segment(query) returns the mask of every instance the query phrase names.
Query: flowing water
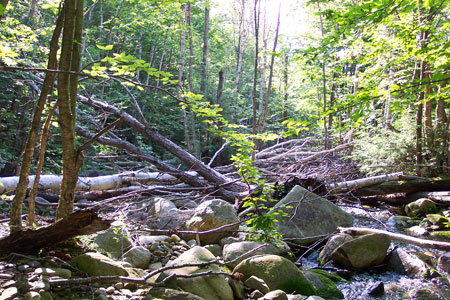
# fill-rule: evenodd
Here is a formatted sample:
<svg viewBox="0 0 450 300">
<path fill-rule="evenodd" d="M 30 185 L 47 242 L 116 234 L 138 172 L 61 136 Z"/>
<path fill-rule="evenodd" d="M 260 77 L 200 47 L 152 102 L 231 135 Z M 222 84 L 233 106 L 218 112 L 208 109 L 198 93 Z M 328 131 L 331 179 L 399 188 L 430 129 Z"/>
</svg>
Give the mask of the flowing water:
<svg viewBox="0 0 450 300">
<path fill-rule="evenodd" d="M 437 299 L 450 299 L 450 286 L 448 278 L 433 278 L 413 277 L 388 271 L 381 269 L 377 271 L 368 271 L 352 275 L 347 282 L 339 283 L 337 285 L 347 299 L 426 299 L 430 300 Z M 341 207 L 355 217 L 355 227 L 365 227 L 390 231 L 405 234 L 400 230 L 388 219 L 395 214 L 386 209 L 376 209 L 370 208 L 364 209 L 347 206 L 349 207 Z M 401 248 L 411 253 L 415 253 L 426 252 L 430 255 L 437 257 L 443 252 L 431 249 L 424 249 L 417 246 L 396 242 L 392 242 L 391 247 L 396 247 Z M 384 284 L 384 295 L 377 297 L 373 297 L 368 294 L 372 287 L 381 282 Z"/>
</svg>

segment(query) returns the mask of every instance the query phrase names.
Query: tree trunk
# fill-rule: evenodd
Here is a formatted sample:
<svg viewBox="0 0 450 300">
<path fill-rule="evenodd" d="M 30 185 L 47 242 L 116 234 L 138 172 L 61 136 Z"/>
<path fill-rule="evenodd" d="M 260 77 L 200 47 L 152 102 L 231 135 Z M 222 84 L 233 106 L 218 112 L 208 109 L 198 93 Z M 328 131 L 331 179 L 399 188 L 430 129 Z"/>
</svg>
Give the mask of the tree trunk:
<svg viewBox="0 0 450 300">
<path fill-rule="evenodd" d="M 76 108 L 78 81 L 78 75 L 63 73 L 58 73 L 58 82 L 59 124 L 61 132 L 62 150 L 63 161 L 62 166 L 62 171 L 63 175 L 61 183 L 61 187 L 60 198 L 56 212 L 56 220 L 61 219 L 73 212 L 74 194 L 79 170 L 83 162 L 83 154 L 75 149 L 75 134 Z M 64 26 L 60 64 L 60 70 L 78 72 L 80 64 L 80 45 L 82 40 L 83 18 L 83 0 L 73 0 L 71 1 L 66 1 L 64 6 L 65 14 Z"/>
<path fill-rule="evenodd" d="M 259 42 L 259 30 L 260 8 L 260 0 L 255 0 L 254 5 L 254 15 L 255 43 L 254 66 L 253 80 L 252 99 L 252 134 L 256 136 L 257 130 L 257 122 L 256 124 L 257 118 L 257 86 L 258 64 Z M 255 161 L 255 153 L 253 150 L 252 155 L 252 160 Z"/>
<path fill-rule="evenodd" d="M 5 13 L 6 8 L 8 4 L 9 0 L 0 0 L 0 21 Z"/>
<path fill-rule="evenodd" d="M 20 178 L 10 210 L 10 231 L 13 232 L 20 230 L 22 226 L 21 219 L 22 207 L 28 185 L 28 176 L 31 165 L 33 155 L 43 110 L 47 97 L 51 92 L 55 78 L 55 73 L 46 73 L 45 76 L 42 88 L 35 110 L 30 130 L 28 136 L 22 161 L 20 172 Z M 49 58 L 47 66 L 48 69 L 57 69 L 57 60 L 58 42 L 61 32 L 64 20 L 64 10 L 59 14 L 50 43 L 50 49 Z"/>
<path fill-rule="evenodd" d="M 46 246 L 52 246 L 59 242 L 64 241 L 79 235 L 85 235 L 94 233 L 103 230 L 108 229 L 112 221 L 100 219 L 95 212 L 90 210 L 80 210 L 66 217 L 60 221 L 45 227 L 40 228 L 36 230 L 29 229 L 25 231 L 11 233 L 10 235 L 0 240 L 0 257 L 12 253 L 34 253 Z"/>
<path fill-rule="evenodd" d="M 204 18 L 204 25 L 203 46 L 203 53 L 201 69 L 201 74 L 200 93 L 204 95 L 206 99 L 206 95 L 207 75 L 207 63 L 209 46 L 209 29 L 210 9 L 210 5 L 209 1 L 206 1 L 206 4 Z"/>
<path fill-rule="evenodd" d="M 280 20 L 281 4 L 281 0 L 279 4 L 277 23 L 274 43 L 272 53 L 270 66 L 269 73 L 268 85 L 267 90 L 265 95 L 264 108 L 262 122 L 259 133 L 264 133 L 266 129 L 268 112 L 269 100 L 271 93 L 272 83 L 274 64 L 276 52 L 278 38 L 279 32 Z M 260 151 L 262 148 L 263 142 L 262 144 L 261 142 L 259 149 Z"/>
<path fill-rule="evenodd" d="M 326 86 L 326 67 L 325 65 L 326 61 L 326 57 L 325 52 L 323 52 L 322 71 L 322 88 L 323 112 L 326 113 L 327 111 L 327 100 L 326 93 L 327 95 Z M 324 143 L 325 149 L 328 149 L 330 145 L 329 144 L 328 129 L 326 120 L 325 116 L 323 120 L 324 122 L 324 137 L 325 141 Z M 322 16 L 319 2 L 317 2 L 317 7 L 319 12 L 320 22 L 321 37 L 324 38 L 324 29 L 323 20 Z"/>
</svg>

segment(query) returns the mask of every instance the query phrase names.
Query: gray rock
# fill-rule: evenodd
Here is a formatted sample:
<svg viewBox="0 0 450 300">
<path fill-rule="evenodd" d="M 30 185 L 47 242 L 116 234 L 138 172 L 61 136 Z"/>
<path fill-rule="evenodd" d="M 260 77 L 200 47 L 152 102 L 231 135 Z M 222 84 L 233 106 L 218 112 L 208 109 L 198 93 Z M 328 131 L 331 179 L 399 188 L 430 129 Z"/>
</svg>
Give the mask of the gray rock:
<svg viewBox="0 0 450 300">
<path fill-rule="evenodd" d="M 89 252 L 78 256 L 72 259 L 71 263 L 77 268 L 91 276 L 110 276 L 114 275 L 127 276 L 128 274 L 125 268 L 116 262 L 109 258 L 99 253 L 93 252 Z"/>
<path fill-rule="evenodd" d="M 424 216 L 424 215 L 429 214 L 435 213 L 438 211 L 436 206 L 434 202 L 426 198 L 422 198 L 410 203 L 405 206 L 405 211 L 407 215 L 411 217 Z"/>
<path fill-rule="evenodd" d="M 259 299 L 263 297 L 265 295 L 258 290 L 254 290 L 251 294 L 250 292 L 249 298 L 252 299 Z"/>
<path fill-rule="evenodd" d="M 42 300 L 53 300 L 53 298 L 51 294 L 52 293 L 50 293 L 46 291 L 43 290 L 39 291 L 39 292 L 41 299 Z"/>
<path fill-rule="evenodd" d="M 173 210 L 177 210 L 177 208 L 175 204 L 171 201 L 163 198 L 158 197 L 154 199 L 154 214 L 157 215 L 165 214 L 169 213 Z"/>
<path fill-rule="evenodd" d="M 205 245 L 204 248 L 211 252 L 215 257 L 222 257 L 223 253 L 222 252 L 222 247 L 218 244 L 208 244 L 210 245 Z"/>
<path fill-rule="evenodd" d="M 258 290 L 264 294 L 270 292 L 270 289 L 264 281 L 264 280 L 260 278 L 253 275 L 246 280 L 245 280 L 244 284 L 249 288 L 254 290 Z"/>
<path fill-rule="evenodd" d="M 224 260 L 229 267 L 233 268 L 246 258 L 259 255 L 268 255 L 270 254 L 284 256 L 288 256 L 290 253 L 290 248 L 284 242 L 277 247 L 271 244 L 264 243 L 260 242 L 248 241 L 226 244 L 223 249 L 223 256 Z M 247 252 L 261 245 L 266 245 L 266 246 L 257 251 L 254 252 L 249 255 L 231 263 L 227 263 L 232 261 Z"/>
<path fill-rule="evenodd" d="M 18 289 L 15 287 L 10 287 L 8 288 L 7 288 L 2 292 L 0 296 L 0 300 L 12 300 L 18 296 Z"/>
<path fill-rule="evenodd" d="M 402 274 L 406 274 L 410 276 L 422 276 L 427 273 L 427 267 L 425 263 L 419 258 L 415 255 L 411 254 L 400 248 L 399 248 L 392 252 L 388 262 L 389 269 L 397 273 Z"/>
<path fill-rule="evenodd" d="M 401 229 L 413 226 L 417 224 L 417 221 L 411 218 L 412 217 L 402 216 L 393 216 L 388 219 L 388 224 L 392 226 L 394 226 Z"/>
<path fill-rule="evenodd" d="M 266 294 L 261 298 L 259 299 L 266 300 L 288 300 L 288 296 L 287 295 L 284 291 L 280 290 L 275 290 Z"/>
<path fill-rule="evenodd" d="M 165 288 L 159 287 L 155 287 L 157 288 L 153 288 L 149 291 L 150 295 L 158 299 L 171 300 L 205 300 L 205 299 L 201 297 L 188 292 Z"/>
<path fill-rule="evenodd" d="M 253 275 L 258 277 L 264 280 L 271 290 L 281 289 L 287 293 L 297 292 L 306 295 L 314 295 L 316 291 L 313 285 L 309 281 L 301 270 L 291 261 L 283 257 L 275 255 L 267 255 L 263 256 L 258 256 L 249 258 L 243 261 L 234 268 L 233 273 L 241 273 L 245 276 L 241 279 L 246 280 Z"/>
<path fill-rule="evenodd" d="M 445 225 L 449 222 L 449 219 L 442 215 L 436 214 L 427 214 L 426 217 L 429 222 L 433 225 L 437 227 L 438 230 L 443 229 L 447 228 L 446 227 Z"/>
<path fill-rule="evenodd" d="M 362 270 L 369 267 L 381 264 L 384 260 L 391 242 L 390 237 L 384 234 L 371 234 L 358 237 L 346 242 L 337 248 L 332 254 L 332 260 L 336 265 L 347 269 Z"/>
<path fill-rule="evenodd" d="M 114 222 L 109 229 L 92 235 L 93 237 L 93 241 L 101 252 L 103 252 L 107 255 L 112 258 L 118 258 L 122 256 L 132 245 L 131 240 L 128 235 L 124 229 L 126 226 L 119 222 Z"/>
<path fill-rule="evenodd" d="M 197 295 L 208 300 L 233 300 L 233 291 L 223 276 L 215 275 L 208 275 L 206 276 L 202 276 L 190 278 L 182 278 L 176 279 L 175 284 L 184 291 Z M 179 265 L 189 263 L 195 263 L 208 262 L 215 259 L 214 255 L 203 247 L 197 246 L 185 252 L 175 260 L 170 262 L 169 265 Z M 159 282 L 171 274 L 180 274 L 187 275 L 201 272 L 212 271 L 217 272 L 222 271 L 220 267 L 214 264 L 212 264 L 207 267 L 202 268 L 196 267 L 186 267 L 165 271 L 158 278 Z"/>
<path fill-rule="evenodd" d="M 447 252 L 439 257 L 438 262 L 438 268 L 443 271 L 447 273 L 450 273 L 450 252 Z"/>
<path fill-rule="evenodd" d="M 307 300 L 325 300 L 325 299 L 319 296 L 311 296 L 307 298 L 305 299 Z"/>
<path fill-rule="evenodd" d="M 125 253 L 122 257 L 124 261 L 129 263 L 132 267 L 144 269 L 148 267 L 152 255 L 150 251 L 146 248 L 142 246 L 135 246 Z"/>
<path fill-rule="evenodd" d="M 157 236 L 140 236 L 139 238 L 139 242 L 140 244 L 145 246 L 149 246 L 156 243 L 157 242 L 161 242 L 166 240 L 167 238 L 168 240 L 168 236 L 164 235 L 159 235 Z"/>
<path fill-rule="evenodd" d="M 274 211 L 281 213 L 275 217 L 280 221 L 277 223 L 280 232 L 284 238 L 301 238 L 297 240 L 292 241 L 302 245 L 310 244 L 322 238 L 321 236 L 334 233 L 339 226 L 345 227 L 349 227 L 353 225 L 353 217 L 329 201 L 319 196 L 308 191 L 300 186 L 296 186 L 281 200 L 274 206 Z M 287 213 L 290 217 L 282 217 L 283 213 Z"/>
<path fill-rule="evenodd" d="M 320 252 L 318 260 L 320 265 L 324 265 L 326 263 L 331 260 L 331 256 L 333 252 L 334 251 L 340 246 L 344 243 L 354 238 L 351 235 L 343 233 L 338 233 L 340 234 L 333 235 L 327 242 L 325 246 L 321 252 Z"/>
<path fill-rule="evenodd" d="M 230 244 L 244 241 L 244 239 L 237 237 L 226 237 L 222 239 L 221 239 L 219 243 L 223 248 L 226 244 Z"/>
<path fill-rule="evenodd" d="M 428 231 L 426 229 L 419 226 L 413 226 L 409 228 L 404 229 L 406 230 L 404 231 L 410 235 L 415 236 L 424 236 L 428 235 Z"/>
<path fill-rule="evenodd" d="M 219 199 L 213 199 L 215 200 L 206 201 L 200 204 L 194 211 L 194 215 L 190 218 L 186 224 L 187 230 L 196 231 L 205 231 L 215 229 L 222 226 L 239 222 L 238 217 L 234 208 L 230 203 Z M 214 233 L 205 235 L 200 235 L 199 237 L 201 244 L 209 244 L 218 243 L 223 238 L 231 235 L 230 230 L 237 230 L 240 226 L 236 224 L 235 225 Z M 196 236 L 191 235 L 186 238 L 188 239 L 192 239 Z"/>
</svg>

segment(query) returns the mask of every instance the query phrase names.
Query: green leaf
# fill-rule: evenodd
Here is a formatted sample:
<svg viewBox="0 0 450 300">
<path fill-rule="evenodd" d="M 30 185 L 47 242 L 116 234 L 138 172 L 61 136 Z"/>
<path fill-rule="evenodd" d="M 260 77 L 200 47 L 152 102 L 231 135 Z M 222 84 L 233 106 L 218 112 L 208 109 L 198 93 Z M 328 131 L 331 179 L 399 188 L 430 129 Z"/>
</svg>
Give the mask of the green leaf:
<svg viewBox="0 0 450 300">
<path fill-rule="evenodd" d="M 97 47 L 102 50 L 111 50 L 113 49 L 113 45 L 108 45 L 104 46 L 97 44 L 96 45 Z"/>
</svg>

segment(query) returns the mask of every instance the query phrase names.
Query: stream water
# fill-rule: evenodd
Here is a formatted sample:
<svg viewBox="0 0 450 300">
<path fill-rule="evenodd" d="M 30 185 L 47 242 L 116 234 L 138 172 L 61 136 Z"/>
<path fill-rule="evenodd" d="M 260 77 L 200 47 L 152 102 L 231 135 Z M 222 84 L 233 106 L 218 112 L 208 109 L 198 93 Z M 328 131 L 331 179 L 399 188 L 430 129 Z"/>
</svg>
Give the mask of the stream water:
<svg viewBox="0 0 450 300">
<path fill-rule="evenodd" d="M 344 299 L 424 299 L 450 299 L 449 285 L 442 284 L 449 278 L 433 278 L 413 277 L 392 272 L 381 269 L 377 271 L 372 270 L 352 275 L 347 282 L 339 283 L 337 285 L 346 298 Z M 389 220 L 394 214 L 385 209 L 365 209 L 354 207 L 341 207 L 355 217 L 355 227 L 364 227 L 387 230 L 391 232 L 404 233 L 400 230 Z M 415 253 L 426 252 L 430 255 L 437 257 L 443 252 L 431 249 L 423 249 L 416 246 L 392 241 L 391 246 L 401 248 L 411 253 Z M 385 294 L 378 297 L 373 297 L 368 294 L 372 286 L 382 282 L 384 285 Z"/>
</svg>

